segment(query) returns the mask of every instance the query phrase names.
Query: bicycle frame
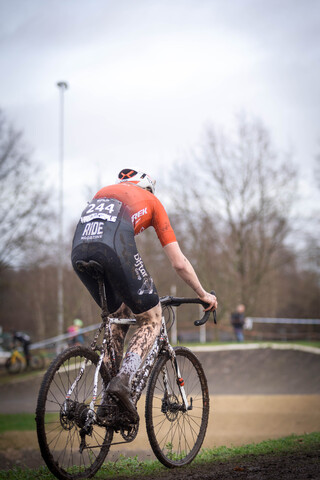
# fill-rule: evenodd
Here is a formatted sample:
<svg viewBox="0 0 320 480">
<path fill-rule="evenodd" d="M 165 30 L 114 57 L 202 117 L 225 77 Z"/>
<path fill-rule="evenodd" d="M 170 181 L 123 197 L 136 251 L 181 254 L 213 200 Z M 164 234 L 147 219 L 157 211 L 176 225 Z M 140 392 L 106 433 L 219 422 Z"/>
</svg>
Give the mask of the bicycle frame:
<svg viewBox="0 0 320 480">
<path fill-rule="evenodd" d="M 192 408 L 188 402 L 183 385 L 176 356 L 173 348 L 170 344 L 165 321 L 164 316 L 162 316 L 161 327 L 160 333 L 134 378 L 132 382 L 131 393 L 133 402 L 137 404 L 146 385 L 151 372 L 160 353 L 167 351 L 172 360 L 176 373 L 178 386 L 184 403 L 184 407 L 186 411 Z M 85 430 L 89 429 L 91 424 L 96 421 L 95 405 L 97 398 L 99 374 L 100 368 L 105 356 L 110 365 L 110 370 L 113 376 L 116 374 L 115 353 L 112 341 L 111 324 L 131 325 L 135 325 L 137 320 L 133 319 L 108 318 L 107 320 L 103 320 L 91 345 L 92 350 L 102 350 L 95 370 L 92 397 L 87 416 Z M 82 377 L 86 367 L 88 360 L 86 359 L 81 366 L 78 375 L 67 393 L 64 408 L 66 412 L 68 407 L 68 402 L 77 384 Z M 104 328 L 104 335 L 101 349 L 96 347 L 97 340 L 102 330 Z M 169 390 L 166 371 L 163 371 L 163 381 L 167 391 Z"/>
<path fill-rule="evenodd" d="M 20 360 L 24 365 L 26 362 L 24 355 L 16 348 L 12 351 L 12 353 L 10 358 L 12 363 L 14 363 L 18 360 Z"/>
<path fill-rule="evenodd" d="M 7 360 L 6 362 L 6 366 L 10 373 L 18 373 L 22 371 L 26 368 L 26 360 L 24 354 L 16 347 L 14 347 L 11 352 L 10 356 Z"/>
</svg>

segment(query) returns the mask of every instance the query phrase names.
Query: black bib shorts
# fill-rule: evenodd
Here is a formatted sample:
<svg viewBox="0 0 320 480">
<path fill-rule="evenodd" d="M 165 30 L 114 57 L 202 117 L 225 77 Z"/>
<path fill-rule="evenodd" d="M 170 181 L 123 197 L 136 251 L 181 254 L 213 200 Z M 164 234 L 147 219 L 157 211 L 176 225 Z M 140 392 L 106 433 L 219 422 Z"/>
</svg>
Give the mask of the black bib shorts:
<svg viewBox="0 0 320 480">
<path fill-rule="evenodd" d="M 101 264 L 104 271 L 104 279 L 109 313 L 114 313 L 120 307 L 123 301 L 136 315 L 142 313 L 158 305 L 159 297 L 152 278 L 146 268 L 137 249 L 134 237 L 134 230 L 128 208 L 118 200 L 102 198 L 93 200 L 85 209 L 77 226 L 73 241 L 71 257 L 73 268 L 96 302 L 101 307 L 98 284 L 88 273 L 77 271 L 76 262 L 80 260 L 86 261 L 93 260 Z"/>
</svg>

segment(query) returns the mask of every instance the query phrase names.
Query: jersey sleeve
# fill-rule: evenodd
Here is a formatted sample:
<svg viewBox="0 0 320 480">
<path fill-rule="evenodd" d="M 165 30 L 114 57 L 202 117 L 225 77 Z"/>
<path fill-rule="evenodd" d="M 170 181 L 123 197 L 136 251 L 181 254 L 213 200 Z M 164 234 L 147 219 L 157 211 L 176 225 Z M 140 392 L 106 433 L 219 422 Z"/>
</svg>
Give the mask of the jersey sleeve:
<svg viewBox="0 0 320 480">
<path fill-rule="evenodd" d="M 152 224 L 163 247 L 171 243 L 176 241 L 176 237 L 172 227 L 171 226 L 168 216 L 163 206 L 159 200 L 155 196 L 155 205 Z"/>
</svg>

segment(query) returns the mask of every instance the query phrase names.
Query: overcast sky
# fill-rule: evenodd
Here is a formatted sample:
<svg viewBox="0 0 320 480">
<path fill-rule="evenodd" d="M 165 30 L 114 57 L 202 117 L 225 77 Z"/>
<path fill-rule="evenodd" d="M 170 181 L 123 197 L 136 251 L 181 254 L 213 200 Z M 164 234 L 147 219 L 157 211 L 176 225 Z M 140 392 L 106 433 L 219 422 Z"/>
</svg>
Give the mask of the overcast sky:
<svg viewBox="0 0 320 480">
<path fill-rule="evenodd" d="M 34 157 L 44 165 L 53 184 L 57 183 L 59 151 L 59 91 L 55 83 L 63 79 L 70 87 L 65 94 L 65 169 L 66 209 L 77 217 L 85 196 L 85 185 L 102 185 L 112 182 L 120 168 L 138 166 L 161 180 L 161 171 L 169 167 L 187 151 L 198 144 L 208 122 L 227 128 L 231 127 L 235 114 L 242 110 L 262 120 L 271 133 L 275 147 L 281 150 L 293 150 L 304 187 L 300 192 L 307 198 L 306 184 L 312 186 L 315 155 L 320 151 L 320 1 L 315 0 L 95 0 L 0 0 L 0 106 L 15 126 L 24 131 L 24 138 L 34 150 Z"/>
</svg>

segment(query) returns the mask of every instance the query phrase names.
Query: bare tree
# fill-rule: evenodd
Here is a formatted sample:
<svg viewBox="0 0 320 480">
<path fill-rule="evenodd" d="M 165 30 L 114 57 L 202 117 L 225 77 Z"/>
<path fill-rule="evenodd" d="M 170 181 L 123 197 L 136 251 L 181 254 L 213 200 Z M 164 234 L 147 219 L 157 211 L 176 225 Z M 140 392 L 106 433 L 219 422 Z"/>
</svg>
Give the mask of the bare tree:
<svg viewBox="0 0 320 480">
<path fill-rule="evenodd" d="M 227 136 L 212 127 L 207 129 L 204 147 L 196 152 L 175 171 L 183 172 L 183 182 L 180 176 L 176 177 L 178 181 L 173 191 L 178 199 L 177 208 L 182 208 L 187 224 L 186 228 L 188 240 L 194 256 L 200 264 L 201 275 L 205 278 L 205 283 L 219 284 L 224 294 L 225 307 L 233 307 L 227 303 L 240 301 L 246 304 L 249 312 L 254 308 L 257 296 L 263 282 L 281 262 L 281 251 L 289 231 L 289 214 L 295 191 L 295 180 L 296 172 L 288 155 L 281 162 L 272 147 L 270 137 L 265 127 L 258 121 L 249 121 L 242 115 L 237 120 L 236 134 Z"/>
<path fill-rule="evenodd" d="M 52 213 L 49 209 L 48 200 L 50 196 L 44 189 L 38 166 L 31 158 L 31 154 L 25 145 L 22 133 L 16 130 L 9 124 L 2 111 L 0 109 L 0 219 L 1 225 L 0 248 L 0 273 L 8 265 L 20 265 L 26 259 L 28 251 L 28 259 L 35 257 L 48 232 L 48 222 L 52 217 Z"/>
</svg>

